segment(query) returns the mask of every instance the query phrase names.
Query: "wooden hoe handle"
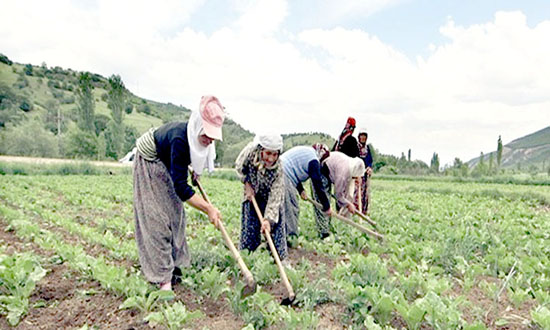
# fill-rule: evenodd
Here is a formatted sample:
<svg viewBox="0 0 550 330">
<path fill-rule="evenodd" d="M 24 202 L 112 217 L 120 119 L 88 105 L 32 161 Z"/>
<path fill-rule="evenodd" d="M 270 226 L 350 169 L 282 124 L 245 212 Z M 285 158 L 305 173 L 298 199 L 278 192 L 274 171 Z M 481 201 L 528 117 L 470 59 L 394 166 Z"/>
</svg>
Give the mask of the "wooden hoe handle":
<svg viewBox="0 0 550 330">
<path fill-rule="evenodd" d="M 240 254 L 234 245 L 221 221 L 219 221 L 218 224 L 219 229 L 221 232 L 226 245 L 229 249 L 236 260 L 246 280 L 248 285 L 252 286 L 256 285 L 252 274 L 244 262 Z M 208 203 L 212 205 L 211 201 L 206 194 L 200 182 L 196 180 L 197 185 L 202 196 Z"/>
<path fill-rule="evenodd" d="M 339 214 L 335 213 L 334 212 L 332 216 L 346 223 L 367 234 L 377 238 L 381 240 L 383 240 L 384 236 L 363 226 L 362 226 L 351 220 Z M 322 205 L 308 197 L 307 200 L 320 210 L 322 210 Z"/>
<path fill-rule="evenodd" d="M 278 253 L 273 243 L 271 236 L 269 232 L 264 232 L 264 236 L 265 236 L 269 246 L 274 259 L 278 268 L 280 275 L 287 290 L 290 300 L 294 300 L 295 294 L 291 285 L 286 275 L 286 273 L 283 267 Z M 253 204 L 258 217 L 261 222 L 265 221 L 264 220 L 263 216 L 259 208 L 254 195 L 251 200 Z"/>
<path fill-rule="evenodd" d="M 369 217 L 369 216 L 362 213 L 358 211 L 356 213 L 358 216 L 372 225 L 375 226 L 378 224 Z"/>
</svg>

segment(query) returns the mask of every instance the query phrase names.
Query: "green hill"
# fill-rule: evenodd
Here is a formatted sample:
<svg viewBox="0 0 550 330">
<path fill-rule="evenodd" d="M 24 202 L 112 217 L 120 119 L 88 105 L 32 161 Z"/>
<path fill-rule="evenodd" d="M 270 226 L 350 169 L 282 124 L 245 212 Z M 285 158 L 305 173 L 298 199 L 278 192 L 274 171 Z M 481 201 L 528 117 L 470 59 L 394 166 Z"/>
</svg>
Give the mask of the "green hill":
<svg viewBox="0 0 550 330">
<path fill-rule="evenodd" d="M 114 133 L 109 132 L 109 126 L 112 121 L 111 110 L 108 104 L 110 86 L 108 78 L 90 72 L 93 89 L 93 98 L 95 106 L 94 124 L 96 129 L 95 135 L 84 140 L 78 138 L 77 130 L 79 78 L 82 72 L 56 67 L 49 67 L 44 63 L 39 66 L 15 63 L 0 53 L 0 154 L 49 157 L 75 158 L 114 159 L 121 157 L 109 150 L 109 140 Z M 151 127 L 157 127 L 169 121 L 189 119 L 190 111 L 187 107 L 144 99 L 125 89 L 125 108 L 123 119 L 125 129 L 124 148 L 125 152 L 132 148 L 136 138 Z M 224 141 L 216 145 L 218 157 L 217 162 L 224 166 L 232 166 L 240 150 L 253 139 L 253 134 L 228 118 L 223 127 Z M 284 136 L 285 150 L 293 146 L 318 142 L 322 142 L 332 145 L 333 140 L 329 135 L 321 133 L 298 133 Z M 75 144 L 88 145 L 85 152 L 74 152 Z M 28 131 L 36 133 L 29 136 Z"/>
<path fill-rule="evenodd" d="M 514 140 L 503 146 L 501 166 L 503 168 L 535 169 L 545 170 L 550 164 L 550 126 L 536 132 Z M 468 162 L 469 166 L 473 167 L 479 163 L 481 157 L 476 157 Z M 492 155 L 496 162 L 496 151 L 493 151 L 484 155 L 484 161 L 487 161 Z"/>
</svg>

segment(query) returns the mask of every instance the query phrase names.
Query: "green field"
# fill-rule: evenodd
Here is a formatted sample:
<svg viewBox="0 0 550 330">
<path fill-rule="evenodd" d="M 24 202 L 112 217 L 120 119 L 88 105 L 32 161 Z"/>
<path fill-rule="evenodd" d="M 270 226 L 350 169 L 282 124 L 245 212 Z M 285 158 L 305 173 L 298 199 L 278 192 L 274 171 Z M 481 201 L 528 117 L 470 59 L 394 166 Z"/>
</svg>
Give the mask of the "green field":
<svg viewBox="0 0 550 330">
<path fill-rule="evenodd" d="M 161 328 L 275 328 L 458 329 L 550 329 L 550 186 L 425 181 L 373 180 L 373 201 L 370 215 L 378 224 L 375 229 L 386 236 L 383 242 L 370 238 L 336 219 L 332 220 L 334 234 L 323 242 L 317 237 L 311 206 L 301 201 L 301 236 L 292 240 L 290 279 L 297 296 L 294 306 L 279 305 L 286 293 L 268 251 L 262 247 L 252 254 L 244 253 L 244 258 L 260 287 L 257 293 L 246 298 L 241 297 L 242 277 L 220 234 L 201 213 L 187 207 L 188 241 L 192 255 L 192 266 L 184 271 L 184 282 L 175 288 L 175 299 L 167 300 L 140 276 L 138 258 L 133 235 L 132 178 L 127 174 L 114 175 L 20 176 L 0 175 L 0 219 L 2 235 L 0 277 L 16 277 L 11 273 L 34 274 L 36 282 L 10 286 L 8 281 L 0 279 L 0 312 L 11 317 L 0 319 L 0 327 L 7 327 L 10 320 L 22 327 L 34 327 L 56 321 L 61 327 L 148 328 L 152 323 Z M 204 177 L 204 185 L 213 202 L 221 211 L 229 233 L 236 244 L 239 237 L 242 188 L 240 182 Z M 26 266 L 14 263 L 13 259 L 30 260 Z M 17 296 L 18 306 L 14 308 L 12 296 Z"/>
</svg>

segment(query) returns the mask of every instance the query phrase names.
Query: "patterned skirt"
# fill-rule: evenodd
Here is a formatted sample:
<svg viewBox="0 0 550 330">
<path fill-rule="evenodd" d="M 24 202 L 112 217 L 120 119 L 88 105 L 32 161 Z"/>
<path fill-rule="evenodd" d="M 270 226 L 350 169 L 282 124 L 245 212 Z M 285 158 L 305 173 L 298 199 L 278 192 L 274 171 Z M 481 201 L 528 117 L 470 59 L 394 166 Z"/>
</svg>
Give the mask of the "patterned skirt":
<svg viewBox="0 0 550 330">
<path fill-rule="evenodd" d="M 323 237 L 330 234 L 330 223 L 331 219 L 323 212 L 317 208 L 318 207 L 313 206 L 318 232 L 321 237 Z M 330 202 L 331 183 L 329 179 L 323 175 L 321 177 L 323 185 L 323 188 L 326 193 L 328 197 Z M 312 183 L 311 184 L 311 194 L 314 200 L 320 203 L 320 199 L 316 193 Z"/>
<path fill-rule="evenodd" d="M 184 209 L 181 201 L 177 195 L 169 173 L 166 167 L 160 160 L 154 161 L 145 160 L 138 151 L 134 163 L 134 199 L 135 235 L 141 267 L 141 271 L 147 280 L 153 283 L 163 283 L 171 280 L 175 267 L 187 267 L 190 263 L 190 256 L 188 250 L 185 233 L 186 219 Z"/>
<path fill-rule="evenodd" d="M 249 200 L 242 203 L 242 213 L 240 245 L 241 250 L 245 249 L 251 251 L 255 251 L 261 243 L 262 238 L 261 225 L 253 205 Z M 271 229 L 271 235 L 273 242 L 281 260 L 283 260 L 288 256 L 286 234 L 286 225 L 282 207 L 281 206 L 279 217 L 279 222 L 273 225 Z M 266 202 L 258 199 L 257 202 L 261 212 L 264 212 L 266 207 Z"/>
<path fill-rule="evenodd" d="M 365 214 L 366 215 L 368 210 L 370 198 L 370 177 L 366 176 L 363 176 L 360 182 L 361 200 L 361 213 Z M 359 199 L 357 186 L 354 193 L 354 204 L 357 209 L 359 209 L 359 205 L 358 200 Z"/>
</svg>

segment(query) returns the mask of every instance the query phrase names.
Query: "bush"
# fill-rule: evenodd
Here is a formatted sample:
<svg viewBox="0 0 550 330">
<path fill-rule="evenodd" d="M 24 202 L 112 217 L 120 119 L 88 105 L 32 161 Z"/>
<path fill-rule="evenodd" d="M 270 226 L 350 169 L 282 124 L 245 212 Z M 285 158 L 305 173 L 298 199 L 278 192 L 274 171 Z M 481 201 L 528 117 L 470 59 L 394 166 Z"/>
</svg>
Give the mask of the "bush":
<svg viewBox="0 0 550 330">
<path fill-rule="evenodd" d="M 26 100 L 22 101 L 19 107 L 19 108 L 25 112 L 27 112 L 31 110 L 32 108 L 31 104 L 27 101 Z"/>
<path fill-rule="evenodd" d="M 0 152 L 6 154 L 23 156 L 46 157 L 58 157 L 59 155 L 58 139 L 54 135 L 54 134 L 45 129 L 39 121 L 29 120 L 16 127 L 8 127 L 0 136 Z"/>
<path fill-rule="evenodd" d="M 0 54 L 0 62 L 4 63 L 11 66 L 13 63 L 7 56 L 1 53 Z"/>
<path fill-rule="evenodd" d="M 92 158 L 97 156 L 97 144 L 96 137 L 93 133 L 84 131 L 78 128 L 73 127 L 69 131 L 66 137 L 66 156 L 73 158 Z"/>
<path fill-rule="evenodd" d="M 147 104 L 143 104 L 139 106 L 138 105 L 137 112 L 140 113 L 144 113 L 150 115 L 151 113 L 151 107 Z"/>
<path fill-rule="evenodd" d="M 24 70 L 25 75 L 29 76 L 33 76 L 33 66 L 30 64 L 26 64 Z"/>
</svg>

